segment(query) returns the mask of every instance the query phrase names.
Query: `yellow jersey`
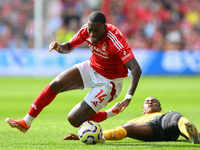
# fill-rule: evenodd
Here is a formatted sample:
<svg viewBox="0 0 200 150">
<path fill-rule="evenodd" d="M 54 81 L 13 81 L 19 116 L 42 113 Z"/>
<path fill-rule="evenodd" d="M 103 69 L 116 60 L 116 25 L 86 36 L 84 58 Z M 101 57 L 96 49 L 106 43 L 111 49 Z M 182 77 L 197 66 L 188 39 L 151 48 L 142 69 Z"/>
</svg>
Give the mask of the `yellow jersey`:
<svg viewBox="0 0 200 150">
<path fill-rule="evenodd" d="M 156 116 L 164 114 L 164 113 L 159 112 L 155 112 L 155 113 L 146 114 L 140 117 L 136 118 L 133 119 L 127 122 L 128 123 L 141 123 L 148 122 L 154 119 Z"/>
</svg>

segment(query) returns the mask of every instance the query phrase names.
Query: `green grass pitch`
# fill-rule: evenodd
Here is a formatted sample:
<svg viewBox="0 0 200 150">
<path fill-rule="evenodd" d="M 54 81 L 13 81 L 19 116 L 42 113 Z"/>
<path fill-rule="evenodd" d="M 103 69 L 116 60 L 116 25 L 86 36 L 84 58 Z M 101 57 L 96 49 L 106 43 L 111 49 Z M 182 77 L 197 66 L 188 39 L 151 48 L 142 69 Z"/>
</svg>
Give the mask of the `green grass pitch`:
<svg viewBox="0 0 200 150">
<path fill-rule="evenodd" d="M 89 90 L 76 90 L 59 94 L 53 102 L 43 110 L 39 116 L 33 122 L 32 126 L 26 134 L 21 134 L 15 129 L 10 129 L 5 122 L 5 118 L 9 117 L 13 119 L 19 119 L 25 116 L 33 100 L 39 93 L 53 78 L 35 77 L 0 77 L 0 149 L 27 149 L 38 150 L 57 149 L 90 150 L 88 149 L 102 150 L 126 150 L 131 149 L 144 150 L 142 149 L 148 150 L 163 149 L 161 150 L 175 149 L 182 150 L 199 149 L 200 145 L 193 144 L 181 137 L 175 142 L 144 142 L 128 138 L 118 141 L 107 141 L 103 144 L 89 145 L 84 144 L 79 141 L 63 141 L 62 139 L 70 133 L 77 133 L 77 129 L 72 127 L 67 120 L 67 115 L 71 108 L 81 101 Z M 153 96 L 159 99 L 162 105 L 162 112 L 172 111 L 178 111 L 188 118 L 200 129 L 200 76 L 183 76 L 171 77 L 163 76 L 165 77 L 155 76 L 142 76 L 135 94 L 129 106 L 125 110 L 124 112 L 112 118 L 110 118 L 100 124 L 104 130 L 119 126 L 120 125 L 135 117 L 142 115 L 142 104 L 144 99 L 149 96 Z M 117 102 L 122 100 L 126 93 L 129 83 L 129 78 L 124 80 L 124 84 L 122 92 L 118 98 L 109 104 L 103 110 L 109 109 L 112 106 Z"/>
</svg>

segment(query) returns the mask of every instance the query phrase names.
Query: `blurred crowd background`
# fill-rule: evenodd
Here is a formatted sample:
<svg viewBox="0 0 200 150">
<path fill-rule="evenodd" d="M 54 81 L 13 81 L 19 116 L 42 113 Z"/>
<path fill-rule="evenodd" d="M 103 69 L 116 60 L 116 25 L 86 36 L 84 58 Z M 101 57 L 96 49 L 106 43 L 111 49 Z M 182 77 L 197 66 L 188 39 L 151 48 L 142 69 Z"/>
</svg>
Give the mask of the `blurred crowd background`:
<svg viewBox="0 0 200 150">
<path fill-rule="evenodd" d="M 101 10 L 107 17 L 107 22 L 113 24 L 121 30 L 125 36 L 128 42 L 133 49 L 166 50 L 181 50 L 200 51 L 200 0 L 43 0 L 43 33 L 41 33 L 43 40 L 43 46 L 44 48 L 48 47 L 49 43 L 56 40 L 59 43 L 68 41 L 79 29 L 83 25 L 87 22 L 88 15 L 95 10 Z M 11 49 L 12 48 L 34 48 L 34 0 L 0 0 L 0 49 L 5 48 Z M 82 47 L 87 47 L 83 43 Z"/>
</svg>

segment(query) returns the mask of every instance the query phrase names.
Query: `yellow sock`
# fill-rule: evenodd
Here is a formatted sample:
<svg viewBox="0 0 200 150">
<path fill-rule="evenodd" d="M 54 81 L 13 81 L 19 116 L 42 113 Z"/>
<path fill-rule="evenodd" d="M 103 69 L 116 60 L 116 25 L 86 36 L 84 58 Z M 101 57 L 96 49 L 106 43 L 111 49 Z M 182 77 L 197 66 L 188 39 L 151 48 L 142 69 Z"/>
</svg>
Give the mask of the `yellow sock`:
<svg viewBox="0 0 200 150">
<path fill-rule="evenodd" d="M 185 123 L 190 121 L 186 118 L 185 117 L 181 117 L 178 123 L 178 127 L 181 133 L 185 135 L 189 138 L 189 136 L 186 130 Z"/>
<path fill-rule="evenodd" d="M 107 130 L 103 131 L 103 133 L 105 137 L 106 140 L 120 140 L 126 137 L 127 133 L 127 132 L 124 128 L 120 127 L 116 128 L 110 130 Z"/>
</svg>

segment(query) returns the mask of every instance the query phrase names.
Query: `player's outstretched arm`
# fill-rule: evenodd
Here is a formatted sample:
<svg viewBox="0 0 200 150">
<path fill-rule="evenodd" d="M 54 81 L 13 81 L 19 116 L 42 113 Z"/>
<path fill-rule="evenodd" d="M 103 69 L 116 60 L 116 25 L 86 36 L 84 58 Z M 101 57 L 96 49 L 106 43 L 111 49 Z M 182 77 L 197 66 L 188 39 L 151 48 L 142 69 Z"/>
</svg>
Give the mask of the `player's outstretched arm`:
<svg viewBox="0 0 200 150">
<path fill-rule="evenodd" d="M 119 102 L 116 106 L 115 108 L 120 110 L 123 111 L 129 104 L 131 100 L 133 95 L 134 95 L 136 89 L 141 75 L 142 73 L 142 71 L 136 59 L 134 58 L 133 58 L 130 60 L 125 64 L 127 67 L 131 72 L 130 83 L 128 91 L 123 101 Z"/>
<path fill-rule="evenodd" d="M 59 44 L 56 42 L 51 42 L 49 46 L 49 52 L 52 52 L 50 51 L 55 50 L 60 53 L 65 54 L 72 52 L 75 48 L 76 47 L 72 47 L 68 42 L 60 44 Z"/>
<path fill-rule="evenodd" d="M 130 71 L 131 71 L 130 82 L 129 88 L 127 94 L 134 95 L 136 89 L 141 75 L 142 73 L 142 71 L 136 59 L 134 58 L 130 60 L 125 64 Z"/>
</svg>

